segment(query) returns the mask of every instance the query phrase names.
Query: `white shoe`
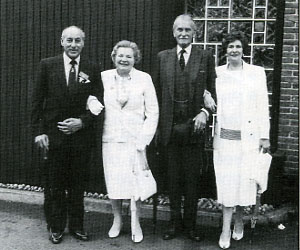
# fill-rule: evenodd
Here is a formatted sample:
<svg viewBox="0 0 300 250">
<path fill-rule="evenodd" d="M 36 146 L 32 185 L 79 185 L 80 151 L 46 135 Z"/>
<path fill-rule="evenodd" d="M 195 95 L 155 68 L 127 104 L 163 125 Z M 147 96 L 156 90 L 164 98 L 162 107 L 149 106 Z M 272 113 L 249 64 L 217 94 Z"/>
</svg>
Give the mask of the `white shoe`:
<svg viewBox="0 0 300 250">
<path fill-rule="evenodd" d="M 236 233 L 235 231 L 235 227 L 234 225 L 234 229 L 232 233 L 232 238 L 237 241 L 242 239 L 244 234 L 244 230 L 243 229 L 241 233 Z"/>
<path fill-rule="evenodd" d="M 136 226 L 136 227 L 134 231 L 136 232 L 132 233 L 132 240 L 134 243 L 138 243 L 142 242 L 143 238 L 143 233 L 141 228 L 139 224 L 137 225 Z"/>
<path fill-rule="evenodd" d="M 222 240 L 221 237 L 220 235 L 219 243 L 219 247 L 222 249 L 228 249 L 230 246 L 231 232 L 230 233 L 228 240 Z"/>
<path fill-rule="evenodd" d="M 122 223 L 116 223 L 114 222 L 111 228 L 108 233 L 109 238 L 115 238 L 119 236 L 122 226 Z"/>
</svg>

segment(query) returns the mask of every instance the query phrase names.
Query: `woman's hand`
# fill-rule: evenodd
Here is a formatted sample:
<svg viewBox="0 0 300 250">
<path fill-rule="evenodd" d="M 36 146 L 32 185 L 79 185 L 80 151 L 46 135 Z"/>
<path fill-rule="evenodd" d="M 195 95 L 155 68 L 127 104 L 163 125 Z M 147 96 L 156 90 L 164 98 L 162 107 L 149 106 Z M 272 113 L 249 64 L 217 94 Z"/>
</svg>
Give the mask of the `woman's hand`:
<svg viewBox="0 0 300 250">
<path fill-rule="evenodd" d="M 259 141 L 259 152 L 262 148 L 263 152 L 264 153 L 270 153 L 270 143 L 269 139 L 261 138 Z"/>
</svg>

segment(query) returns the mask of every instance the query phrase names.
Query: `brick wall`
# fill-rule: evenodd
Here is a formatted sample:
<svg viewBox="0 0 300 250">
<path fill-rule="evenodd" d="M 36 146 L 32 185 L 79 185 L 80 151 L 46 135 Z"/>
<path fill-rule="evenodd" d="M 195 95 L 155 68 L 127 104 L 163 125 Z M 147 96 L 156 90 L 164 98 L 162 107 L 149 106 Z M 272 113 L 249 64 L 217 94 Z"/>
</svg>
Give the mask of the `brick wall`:
<svg viewBox="0 0 300 250">
<path fill-rule="evenodd" d="M 285 169 L 287 174 L 297 174 L 299 161 L 298 162 L 299 148 L 299 105 L 299 87 L 298 78 L 299 74 L 298 45 L 299 44 L 298 37 L 299 32 L 298 19 L 298 0 L 286 0 L 285 8 L 284 27 L 283 53 L 282 64 L 282 69 L 280 93 L 280 109 L 279 120 L 278 143 L 278 151 L 286 154 L 286 160 Z"/>
</svg>

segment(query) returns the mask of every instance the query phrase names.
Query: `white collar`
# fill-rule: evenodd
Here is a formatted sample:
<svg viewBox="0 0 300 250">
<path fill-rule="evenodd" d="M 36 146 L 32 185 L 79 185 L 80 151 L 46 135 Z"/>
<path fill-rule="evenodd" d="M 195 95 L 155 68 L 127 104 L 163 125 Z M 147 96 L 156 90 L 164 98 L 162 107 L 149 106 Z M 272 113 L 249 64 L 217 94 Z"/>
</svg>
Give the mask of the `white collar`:
<svg viewBox="0 0 300 250">
<path fill-rule="evenodd" d="M 73 59 L 70 58 L 70 56 L 69 58 L 65 52 L 63 54 L 64 61 L 66 64 L 70 64 L 70 63 Z M 79 65 L 80 59 L 80 54 L 78 57 L 74 59 L 77 63 L 77 65 Z"/>
<path fill-rule="evenodd" d="M 132 76 L 136 70 L 134 67 L 133 67 L 128 74 L 129 76 L 128 75 L 127 80 L 131 80 L 132 78 Z M 114 75 L 115 79 L 118 79 L 122 77 L 117 73 L 117 69 L 115 69 L 115 74 Z"/>
<path fill-rule="evenodd" d="M 184 49 L 188 55 L 189 54 L 191 53 L 192 45 L 191 43 L 190 45 L 189 45 L 185 48 Z M 177 55 L 181 52 L 182 48 L 182 46 L 181 48 L 178 44 L 177 47 Z"/>
</svg>

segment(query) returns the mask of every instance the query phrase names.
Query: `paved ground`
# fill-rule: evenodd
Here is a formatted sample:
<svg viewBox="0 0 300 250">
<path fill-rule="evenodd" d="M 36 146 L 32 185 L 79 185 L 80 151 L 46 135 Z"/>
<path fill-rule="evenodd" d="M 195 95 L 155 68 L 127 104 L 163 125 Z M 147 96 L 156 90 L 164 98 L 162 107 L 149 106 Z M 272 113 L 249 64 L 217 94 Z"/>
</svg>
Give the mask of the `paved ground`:
<svg viewBox="0 0 300 250">
<path fill-rule="evenodd" d="M 85 222 L 87 231 L 90 233 L 91 239 L 87 242 L 81 242 L 66 234 L 62 243 L 58 245 L 54 245 L 48 240 L 48 236 L 41 206 L 37 205 L 0 201 L 0 250 L 53 250 L 57 249 L 64 250 L 77 250 L 81 249 L 96 250 L 106 249 L 111 250 L 136 250 L 134 249 L 149 250 L 210 250 L 219 249 L 217 245 L 220 229 L 211 227 L 206 227 L 202 229 L 205 237 L 203 241 L 199 243 L 194 243 L 182 237 L 169 241 L 165 241 L 160 238 L 168 223 L 160 220 L 157 225 L 157 233 L 153 234 L 152 220 L 142 219 L 142 227 L 144 231 L 144 241 L 139 244 L 132 243 L 130 239 L 130 227 L 129 218 L 125 216 L 124 228 L 123 233 L 116 239 L 109 239 L 107 235 L 112 219 L 111 215 L 90 212 L 86 213 Z M 285 230 L 278 230 L 277 225 L 269 226 L 258 226 L 255 231 L 252 244 L 250 243 L 251 237 L 250 229 L 246 227 L 245 238 L 239 242 L 232 242 L 232 246 L 230 249 L 280 250 L 287 249 L 289 250 L 298 249 L 298 223 L 295 219 L 283 224 L 286 226 Z"/>
</svg>

